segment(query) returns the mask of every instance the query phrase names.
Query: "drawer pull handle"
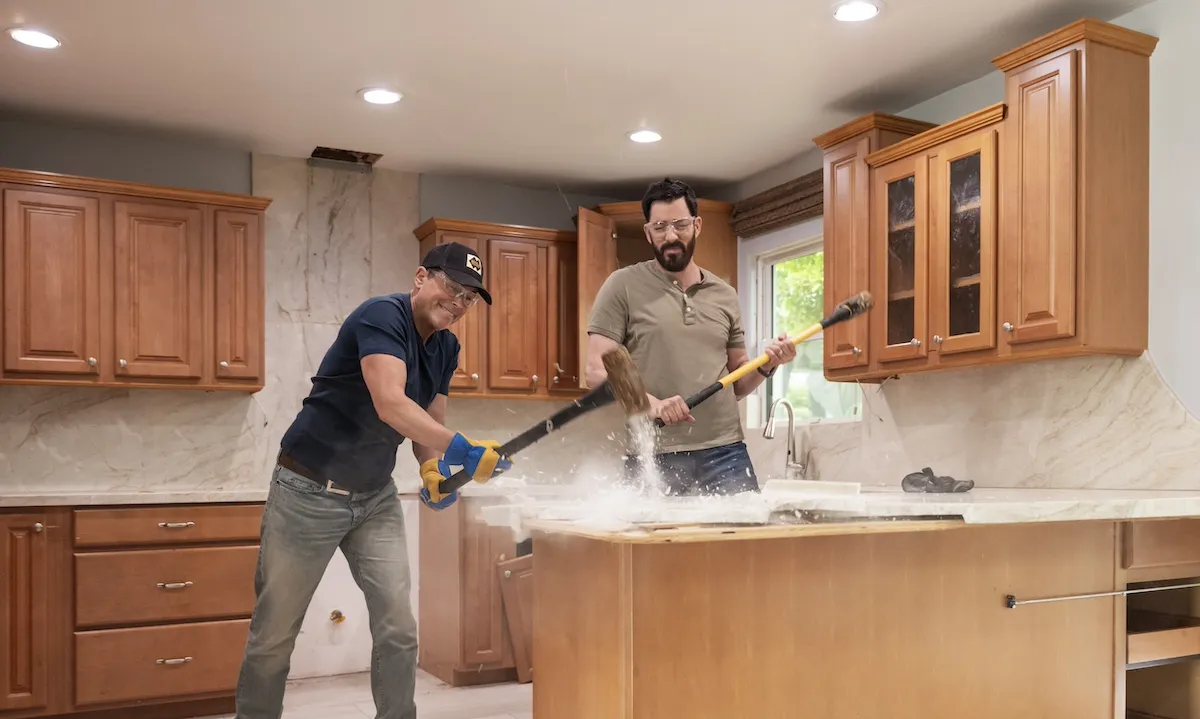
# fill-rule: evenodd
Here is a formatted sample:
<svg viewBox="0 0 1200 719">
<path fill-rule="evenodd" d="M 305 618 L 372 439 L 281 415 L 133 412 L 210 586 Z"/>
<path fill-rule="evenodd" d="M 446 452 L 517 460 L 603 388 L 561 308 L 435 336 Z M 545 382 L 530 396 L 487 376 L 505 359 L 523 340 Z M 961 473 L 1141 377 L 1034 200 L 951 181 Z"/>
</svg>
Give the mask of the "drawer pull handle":
<svg viewBox="0 0 1200 719">
<path fill-rule="evenodd" d="M 161 589 L 171 590 L 182 589 L 192 586 L 194 582 L 188 581 L 183 582 L 175 582 L 165 583 L 161 582 L 157 583 L 157 587 Z"/>
<path fill-rule="evenodd" d="M 188 656 L 188 657 L 165 659 L 157 659 L 155 664 L 162 665 L 176 665 L 186 663 L 192 661 L 192 657 Z"/>
<path fill-rule="evenodd" d="M 158 523 L 158 527 L 167 529 L 188 528 L 195 526 L 195 522 L 190 521 L 186 522 L 162 522 Z"/>
</svg>

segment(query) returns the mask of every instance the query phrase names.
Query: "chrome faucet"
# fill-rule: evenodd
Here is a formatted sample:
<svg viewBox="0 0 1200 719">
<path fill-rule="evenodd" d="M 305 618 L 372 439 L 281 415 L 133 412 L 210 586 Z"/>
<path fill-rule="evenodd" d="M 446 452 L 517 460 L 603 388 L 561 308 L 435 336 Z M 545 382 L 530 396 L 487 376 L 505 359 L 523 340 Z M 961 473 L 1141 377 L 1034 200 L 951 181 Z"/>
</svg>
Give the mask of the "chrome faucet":
<svg viewBox="0 0 1200 719">
<path fill-rule="evenodd" d="M 770 439 L 774 438 L 776 420 L 775 415 L 777 407 L 782 403 L 786 409 L 788 417 L 787 440 L 787 452 L 785 474 L 785 479 L 807 479 L 809 474 L 810 452 L 806 442 L 803 458 L 797 453 L 794 426 L 794 411 L 792 406 L 786 398 L 781 397 L 775 400 L 771 405 L 767 422 L 763 434 L 764 439 Z"/>
</svg>

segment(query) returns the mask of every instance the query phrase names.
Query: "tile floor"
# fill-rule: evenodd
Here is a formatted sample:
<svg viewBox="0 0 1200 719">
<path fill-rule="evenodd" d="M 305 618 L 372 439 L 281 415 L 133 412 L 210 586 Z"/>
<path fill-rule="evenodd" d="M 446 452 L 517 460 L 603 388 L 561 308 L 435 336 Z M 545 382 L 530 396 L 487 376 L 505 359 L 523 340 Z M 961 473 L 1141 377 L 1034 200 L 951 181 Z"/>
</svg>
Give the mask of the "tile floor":
<svg viewBox="0 0 1200 719">
<path fill-rule="evenodd" d="M 420 719 L 532 719 L 532 684 L 510 683 L 473 687 L 453 688 L 428 674 L 418 671 L 416 697 Z M 290 681 L 285 695 L 283 719 L 374 719 L 375 710 L 370 690 L 369 674 L 363 673 L 335 677 Z M 218 719 L 233 719 L 233 716 L 223 716 Z"/>
</svg>

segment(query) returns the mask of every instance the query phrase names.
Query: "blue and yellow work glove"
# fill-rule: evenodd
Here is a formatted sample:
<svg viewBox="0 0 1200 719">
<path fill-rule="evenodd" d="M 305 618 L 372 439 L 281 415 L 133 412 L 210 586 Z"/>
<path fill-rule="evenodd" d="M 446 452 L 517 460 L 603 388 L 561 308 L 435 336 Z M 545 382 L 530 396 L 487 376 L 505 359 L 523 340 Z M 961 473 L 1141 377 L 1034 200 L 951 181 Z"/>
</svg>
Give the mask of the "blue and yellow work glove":
<svg viewBox="0 0 1200 719">
<path fill-rule="evenodd" d="M 511 468 L 511 461 L 501 457 L 495 450 L 501 445 L 495 441 L 476 441 L 468 439 L 461 434 L 456 434 L 452 440 L 438 466 L 440 473 L 447 477 L 452 476 L 459 468 L 464 469 L 470 474 L 473 480 L 481 483 Z"/>
<path fill-rule="evenodd" d="M 438 491 L 438 485 L 442 480 L 448 478 L 439 471 L 439 459 L 433 458 L 421 463 L 420 472 L 423 487 L 420 491 L 419 495 L 423 503 L 435 510 L 441 510 L 453 504 L 457 499 L 457 491 L 449 494 L 443 494 Z"/>
</svg>

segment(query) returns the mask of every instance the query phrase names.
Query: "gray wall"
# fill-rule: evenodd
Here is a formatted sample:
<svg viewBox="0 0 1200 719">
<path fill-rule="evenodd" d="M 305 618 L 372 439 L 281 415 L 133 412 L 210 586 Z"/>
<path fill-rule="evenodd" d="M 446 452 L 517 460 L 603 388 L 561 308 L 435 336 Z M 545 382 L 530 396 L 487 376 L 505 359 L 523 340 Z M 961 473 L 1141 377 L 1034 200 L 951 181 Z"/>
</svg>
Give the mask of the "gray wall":
<svg viewBox="0 0 1200 719">
<path fill-rule="evenodd" d="M 251 164 L 249 151 L 197 138 L 123 128 L 115 128 L 5 114 L 0 116 L 0 167 L 43 171 L 191 189 L 247 194 L 251 193 Z"/>
<path fill-rule="evenodd" d="M 913 119 L 942 124 L 949 122 L 976 110 L 1004 100 L 1004 77 L 1002 72 L 994 71 L 987 75 L 923 102 L 894 114 Z M 811 148 L 805 152 L 790 158 L 772 167 L 723 188 L 713 195 L 714 199 L 735 202 L 794 179 L 822 167 L 823 157 L 819 148 Z M 963 107 L 971 108 L 964 112 Z"/>
<path fill-rule="evenodd" d="M 573 219 L 579 206 L 590 207 L 600 204 L 630 200 L 640 200 L 640 193 L 637 197 L 615 198 L 569 193 L 561 194 L 556 190 L 529 189 L 488 181 L 455 176 L 421 174 L 420 179 L 420 218 L 422 222 L 432 217 L 522 225 L 552 229 L 575 230 Z"/>
</svg>

